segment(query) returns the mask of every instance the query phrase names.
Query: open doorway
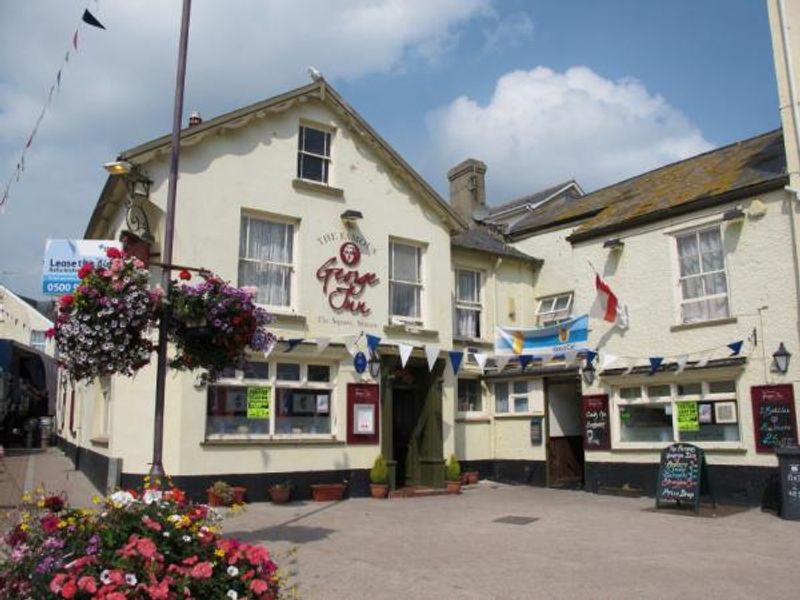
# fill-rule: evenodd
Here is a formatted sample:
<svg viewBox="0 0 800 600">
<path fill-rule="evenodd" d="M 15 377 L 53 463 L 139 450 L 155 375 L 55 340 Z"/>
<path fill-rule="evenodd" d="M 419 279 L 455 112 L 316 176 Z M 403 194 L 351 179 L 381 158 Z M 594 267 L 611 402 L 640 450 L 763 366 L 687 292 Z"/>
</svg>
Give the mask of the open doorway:
<svg viewBox="0 0 800 600">
<path fill-rule="evenodd" d="M 584 454 L 582 444 L 581 417 L 581 383 L 576 378 L 567 380 L 546 380 L 546 387 L 548 414 L 548 430 L 547 453 L 548 483 L 550 487 L 583 488 Z"/>
</svg>

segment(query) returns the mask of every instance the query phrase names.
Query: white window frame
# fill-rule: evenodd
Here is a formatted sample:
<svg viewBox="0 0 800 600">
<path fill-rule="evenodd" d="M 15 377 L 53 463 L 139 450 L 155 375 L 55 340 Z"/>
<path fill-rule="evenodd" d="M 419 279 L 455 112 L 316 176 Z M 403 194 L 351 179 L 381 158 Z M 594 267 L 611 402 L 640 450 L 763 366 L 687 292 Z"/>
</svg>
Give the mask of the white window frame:
<svg viewBox="0 0 800 600">
<path fill-rule="evenodd" d="M 462 339 L 483 339 L 485 336 L 484 332 L 483 313 L 483 283 L 485 279 L 482 271 L 474 269 L 456 267 L 454 271 L 455 282 L 454 287 L 455 306 L 454 315 L 454 337 Z M 477 312 L 477 335 L 466 335 L 458 330 L 458 312 L 461 310 L 473 312 Z M 476 300 L 467 300 L 460 297 L 459 290 L 460 292 L 459 282 L 461 273 L 468 273 L 476 278 L 475 287 L 477 297 Z"/>
<path fill-rule="evenodd" d="M 254 362 L 267 362 L 269 371 L 266 379 L 244 378 L 244 371 L 237 371 L 235 377 L 220 378 L 210 386 L 255 387 L 266 387 L 271 389 L 270 400 L 270 414 L 268 428 L 268 433 L 208 433 L 208 398 L 206 390 L 205 418 L 205 440 L 247 439 L 252 440 L 309 440 L 330 439 L 334 440 L 339 438 L 337 412 L 337 384 L 338 370 L 336 364 L 321 360 L 317 361 L 301 362 L 294 360 L 278 359 L 268 361 L 252 361 Z M 277 401 L 278 388 L 288 388 L 329 391 L 329 417 L 331 421 L 330 433 L 276 433 Z M 300 380 L 281 380 L 277 378 L 277 366 L 279 364 L 297 364 L 300 368 Z M 329 382 L 308 382 L 308 366 L 324 366 L 329 368 Z"/>
<path fill-rule="evenodd" d="M 297 172 L 297 178 L 303 180 L 326 186 L 330 185 L 331 175 L 331 151 L 333 139 L 333 132 L 328 128 L 315 124 L 303 123 L 301 122 L 298 128 L 298 149 Z M 325 137 L 325 148 L 326 154 L 319 154 L 305 150 L 305 138 L 304 133 L 307 129 L 316 131 L 322 133 Z M 302 165 L 305 156 L 321 159 L 323 163 L 323 179 L 310 179 L 302 176 L 303 172 Z"/>
<path fill-rule="evenodd" d="M 486 410 L 487 399 L 481 380 L 477 378 L 465 377 L 459 377 L 456 381 L 456 408 L 458 416 L 463 417 L 478 416 L 482 416 L 486 414 Z M 459 386 L 462 381 L 469 381 L 477 383 L 478 394 L 480 402 L 480 410 L 461 410 L 459 403 Z"/>
<path fill-rule="evenodd" d="M 742 399 L 739 393 L 739 386 L 734 376 L 702 380 L 696 379 L 669 383 L 661 381 L 639 382 L 614 386 L 611 396 L 611 419 L 612 449 L 625 449 L 660 450 L 671 444 L 681 442 L 677 416 L 677 402 L 690 401 L 714 403 L 719 402 L 735 402 L 739 441 L 682 441 L 706 449 L 740 450 L 744 448 L 742 425 Z M 620 406 L 672 406 L 672 436 L 671 440 L 641 442 L 621 441 Z M 710 384 L 717 382 L 734 382 L 735 388 L 734 392 L 710 393 Z M 678 385 L 701 384 L 701 394 L 678 395 Z M 651 398 L 648 393 L 648 387 L 669 386 L 670 396 L 655 396 Z M 620 394 L 621 388 L 640 388 L 640 397 L 633 399 L 622 398 Z"/>
<path fill-rule="evenodd" d="M 572 313 L 574 293 L 571 291 L 563 293 L 551 295 L 539 298 L 536 316 L 538 327 L 544 327 L 556 324 L 565 320 L 569 319 Z M 555 309 L 556 304 L 563 298 L 567 298 L 567 304 L 565 308 L 559 309 Z"/>
<path fill-rule="evenodd" d="M 246 237 L 250 238 L 250 221 L 261 221 L 286 226 L 288 233 L 283 236 L 285 240 L 291 239 L 291 262 L 284 262 L 264 260 L 256 258 L 241 256 L 241 236 L 246 234 L 240 229 L 239 254 L 237 264 L 237 274 L 240 262 L 245 262 L 261 265 L 276 266 L 287 269 L 289 274 L 288 278 L 289 284 L 288 305 L 275 305 L 260 303 L 258 304 L 278 312 L 293 312 L 294 310 L 297 291 L 296 270 L 295 266 L 297 250 L 298 221 L 271 216 L 259 215 L 243 212 L 240 218 L 241 228 L 247 223 Z M 238 280 L 238 286 L 247 287 L 250 283 Z M 245 240 L 245 249 L 249 246 L 247 238 Z"/>
<path fill-rule="evenodd" d="M 424 285 L 423 256 L 424 246 L 420 244 L 404 240 L 394 239 L 390 239 L 389 246 L 389 312 L 391 321 L 398 321 L 405 324 L 422 325 L 424 321 Z M 394 250 L 396 246 L 403 246 L 414 249 L 417 254 L 417 281 L 402 280 L 394 278 Z M 415 286 L 417 294 L 418 315 L 400 315 L 393 312 L 393 289 L 396 284 Z"/>
<path fill-rule="evenodd" d="M 47 345 L 47 341 L 46 332 L 41 330 L 32 330 L 30 338 L 30 346 L 34 349 L 38 350 L 42 352 L 46 352 Z M 38 336 L 38 340 L 33 339 L 36 336 Z"/>
<path fill-rule="evenodd" d="M 715 223 L 702 225 L 694 228 L 671 232 L 675 271 L 677 275 L 677 290 L 676 294 L 677 302 L 676 322 L 680 325 L 709 322 L 729 318 L 733 314 L 730 287 L 730 280 L 727 267 L 728 263 L 723 231 L 720 225 Z M 716 230 L 719 234 L 723 265 L 721 270 L 703 272 L 702 258 L 700 254 L 699 263 L 700 271 L 695 275 L 681 276 L 680 252 L 678 246 L 678 239 L 689 236 L 695 236 L 699 248 L 701 232 Z M 717 273 L 722 273 L 725 278 L 725 293 L 710 294 L 689 299 L 684 298 L 683 289 L 683 281 L 690 278 L 698 278 Z M 684 316 L 684 305 L 721 298 L 727 298 L 727 315 L 710 318 L 706 320 L 687 321 Z"/>
<path fill-rule="evenodd" d="M 505 379 L 493 382 L 492 397 L 493 402 L 492 409 L 493 414 L 497 417 L 544 415 L 544 395 L 543 380 L 539 379 L 525 379 L 517 378 L 515 379 Z M 508 411 L 503 412 L 497 411 L 497 385 L 504 385 L 508 385 Z M 517 412 L 514 399 L 523 397 L 527 398 L 528 404 L 527 410 Z M 525 383 L 527 388 L 525 393 L 514 392 L 514 383 Z"/>
</svg>

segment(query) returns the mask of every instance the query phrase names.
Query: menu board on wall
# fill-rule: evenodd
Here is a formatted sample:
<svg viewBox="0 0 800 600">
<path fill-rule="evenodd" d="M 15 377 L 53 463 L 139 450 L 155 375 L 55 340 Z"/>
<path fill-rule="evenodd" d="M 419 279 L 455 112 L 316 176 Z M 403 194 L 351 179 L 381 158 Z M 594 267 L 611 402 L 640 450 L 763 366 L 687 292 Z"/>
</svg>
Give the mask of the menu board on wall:
<svg viewBox="0 0 800 600">
<path fill-rule="evenodd" d="M 777 448 L 797 444 L 797 431 L 793 387 L 790 383 L 783 385 L 775 385 L 755 386 L 751 387 L 751 392 L 756 450 L 762 453 L 772 453 Z"/>
<path fill-rule="evenodd" d="M 609 402 L 608 395 L 587 395 L 582 397 L 582 408 L 581 413 L 584 450 L 606 450 L 611 448 Z"/>
<path fill-rule="evenodd" d="M 681 443 L 675 443 L 662 450 L 657 483 L 656 508 L 664 501 L 671 501 L 679 503 L 693 504 L 696 511 L 698 510 L 704 464 L 704 454 L 702 449 L 691 444 Z"/>
</svg>

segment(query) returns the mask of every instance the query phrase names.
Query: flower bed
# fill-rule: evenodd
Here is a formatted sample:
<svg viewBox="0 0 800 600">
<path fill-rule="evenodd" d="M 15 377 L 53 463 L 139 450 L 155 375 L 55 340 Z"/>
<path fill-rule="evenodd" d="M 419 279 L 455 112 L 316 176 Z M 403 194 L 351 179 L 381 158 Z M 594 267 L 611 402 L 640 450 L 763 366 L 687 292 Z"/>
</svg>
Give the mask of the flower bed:
<svg viewBox="0 0 800 600">
<path fill-rule="evenodd" d="M 140 259 L 131 258 L 116 248 L 107 250 L 108 263 L 106 267 L 95 268 L 90 264 L 84 265 L 79 272 L 81 281 L 75 293 L 62 296 L 59 302 L 59 311 L 54 328 L 47 333 L 55 336 L 60 364 L 77 380 L 87 379 L 117 373 L 129 376 L 148 363 L 154 347 L 148 336 L 160 297 L 157 291 L 148 291 L 148 273 Z"/>
<path fill-rule="evenodd" d="M 0 545 L 0 598 L 60 598 L 122 600 L 128 598 L 170 599 L 174 598 L 273 599 L 284 597 L 284 587 L 276 566 L 265 548 L 220 535 L 217 514 L 204 505 L 191 503 L 179 489 L 162 492 L 148 490 L 143 493 L 117 492 L 98 502 L 101 506 L 92 510 L 70 509 L 62 497 L 40 495 L 24 497 L 15 523 Z"/>
</svg>

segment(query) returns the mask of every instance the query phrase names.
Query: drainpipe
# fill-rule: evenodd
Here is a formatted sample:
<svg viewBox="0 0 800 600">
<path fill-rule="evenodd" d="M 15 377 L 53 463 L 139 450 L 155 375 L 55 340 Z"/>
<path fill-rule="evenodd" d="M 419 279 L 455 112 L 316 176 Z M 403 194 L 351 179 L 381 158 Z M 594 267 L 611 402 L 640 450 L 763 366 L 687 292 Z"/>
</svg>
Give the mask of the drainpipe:
<svg viewBox="0 0 800 600">
<path fill-rule="evenodd" d="M 494 323 L 497 327 L 499 323 L 499 309 L 500 303 L 498 295 L 497 272 L 503 261 L 499 256 L 494 263 L 492 271 L 494 303 Z M 492 414 L 490 432 L 490 448 L 492 461 L 497 458 L 496 447 L 496 420 L 494 412 L 494 405 L 490 406 Z M 490 396 L 494 400 L 493 388 L 488 384 L 487 385 L 491 392 Z"/>
<path fill-rule="evenodd" d="M 786 72 L 789 95 L 789 101 L 791 106 L 793 125 L 795 152 L 800 160 L 800 119 L 792 58 L 785 19 L 785 0 L 778 0 L 778 14 L 783 48 L 784 66 Z M 791 203 L 789 212 L 793 245 L 793 256 L 795 263 L 795 278 L 796 298 L 798 317 L 797 321 L 798 331 L 798 341 L 800 341 L 800 255 L 798 251 L 798 236 L 795 212 L 795 204 Z M 795 193 L 795 199 L 800 202 L 800 190 L 790 187 L 794 183 L 790 170 L 790 185 L 785 187 L 786 192 Z M 795 174 L 796 179 L 800 179 L 799 174 Z"/>
</svg>

